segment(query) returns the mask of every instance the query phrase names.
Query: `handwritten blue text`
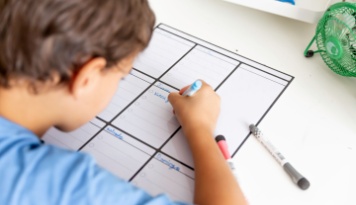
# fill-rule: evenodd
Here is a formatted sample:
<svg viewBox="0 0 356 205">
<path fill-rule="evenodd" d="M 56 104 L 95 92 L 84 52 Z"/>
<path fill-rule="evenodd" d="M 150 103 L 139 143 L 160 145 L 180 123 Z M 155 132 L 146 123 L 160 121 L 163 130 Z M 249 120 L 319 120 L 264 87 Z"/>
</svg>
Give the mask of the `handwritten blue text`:
<svg viewBox="0 0 356 205">
<path fill-rule="evenodd" d="M 180 171 L 180 168 L 174 164 L 169 160 L 163 158 L 161 154 L 157 154 L 155 158 L 165 164 L 170 168 L 168 169 L 173 169 L 177 171 Z"/>
<path fill-rule="evenodd" d="M 108 127 L 107 126 L 106 131 L 107 131 L 113 135 L 121 140 L 123 140 L 123 138 L 122 134 L 117 132 L 114 128 Z"/>
<path fill-rule="evenodd" d="M 168 102 L 168 97 L 165 96 L 157 92 L 154 92 L 154 95 L 160 98 L 166 102 L 164 103 L 168 103 L 169 101 Z"/>
</svg>

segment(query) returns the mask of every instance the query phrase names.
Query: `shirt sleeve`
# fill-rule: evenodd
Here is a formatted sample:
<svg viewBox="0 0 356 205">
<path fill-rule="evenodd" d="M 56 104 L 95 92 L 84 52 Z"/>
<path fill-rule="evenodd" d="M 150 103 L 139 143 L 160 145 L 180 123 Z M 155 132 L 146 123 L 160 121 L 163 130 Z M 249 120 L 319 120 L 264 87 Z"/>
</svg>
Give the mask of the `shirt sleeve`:
<svg viewBox="0 0 356 205">
<path fill-rule="evenodd" d="M 30 174 L 29 179 L 26 184 L 26 187 L 32 187 L 30 192 L 37 196 L 35 204 L 74 204 L 79 205 L 83 204 L 104 205 L 118 204 L 129 205 L 182 205 L 186 203 L 172 201 L 167 195 L 163 194 L 153 197 L 143 190 L 134 186 L 128 182 L 118 178 L 100 167 L 96 164 L 92 157 L 84 153 L 73 152 L 46 145 L 47 148 L 41 152 L 41 156 L 37 156 L 36 164 Z"/>
</svg>

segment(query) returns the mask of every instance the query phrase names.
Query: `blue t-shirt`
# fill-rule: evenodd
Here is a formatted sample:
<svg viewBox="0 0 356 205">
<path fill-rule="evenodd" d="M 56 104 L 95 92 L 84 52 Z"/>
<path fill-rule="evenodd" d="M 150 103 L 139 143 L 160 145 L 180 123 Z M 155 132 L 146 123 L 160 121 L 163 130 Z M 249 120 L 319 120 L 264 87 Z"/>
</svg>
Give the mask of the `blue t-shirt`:
<svg viewBox="0 0 356 205">
<path fill-rule="evenodd" d="M 68 205 L 95 204 L 102 205 L 121 204 L 125 205 L 136 204 L 158 205 L 159 204 L 181 204 L 183 203 L 173 202 L 164 194 L 154 197 L 151 196 L 144 191 L 123 180 L 119 179 L 96 164 L 92 157 L 84 153 L 70 151 L 49 145 L 44 145 L 40 141 L 33 133 L 26 129 L 1 117 L 0 118 L 0 204 L 15 205 L 33 204 L 36 205 Z"/>
</svg>

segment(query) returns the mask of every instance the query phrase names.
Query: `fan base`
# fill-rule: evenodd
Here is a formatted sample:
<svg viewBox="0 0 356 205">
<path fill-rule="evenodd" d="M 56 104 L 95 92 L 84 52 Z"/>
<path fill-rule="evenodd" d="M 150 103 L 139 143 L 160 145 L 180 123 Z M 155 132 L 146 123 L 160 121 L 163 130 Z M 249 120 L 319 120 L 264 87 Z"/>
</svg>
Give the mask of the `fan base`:
<svg viewBox="0 0 356 205">
<path fill-rule="evenodd" d="M 313 50 L 309 50 L 305 53 L 305 57 L 309 58 L 314 56 L 314 51 Z"/>
</svg>

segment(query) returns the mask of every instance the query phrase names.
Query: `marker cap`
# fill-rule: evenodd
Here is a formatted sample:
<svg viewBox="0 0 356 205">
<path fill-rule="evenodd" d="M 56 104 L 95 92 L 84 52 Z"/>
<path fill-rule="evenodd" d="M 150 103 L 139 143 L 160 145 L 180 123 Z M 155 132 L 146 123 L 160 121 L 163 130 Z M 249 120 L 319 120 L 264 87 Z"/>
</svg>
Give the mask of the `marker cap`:
<svg viewBox="0 0 356 205">
<path fill-rule="evenodd" d="M 203 84 L 201 80 L 196 80 L 194 83 L 189 86 L 187 90 L 185 90 L 185 92 L 181 95 L 186 96 L 191 96 L 195 94 L 202 86 L 202 84 Z"/>
<path fill-rule="evenodd" d="M 223 135 L 219 135 L 215 137 L 215 141 L 218 142 L 222 140 L 226 141 L 225 137 Z"/>
<path fill-rule="evenodd" d="M 192 91 L 196 91 L 200 89 L 202 85 L 202 82 L 199 80 L 198 80 L 194 82 L 191 86 Z"/>
<path fill-rule="evenodd" d="M 283 166 L 284 169 L 288 174 L 291 178 L 294 183 L 298 185 L 302 190 L 305 190 L 309 188 L 310 184 L 310 182 L 297 171 L 291 164 L 287 162 Z"/>
</svg>

